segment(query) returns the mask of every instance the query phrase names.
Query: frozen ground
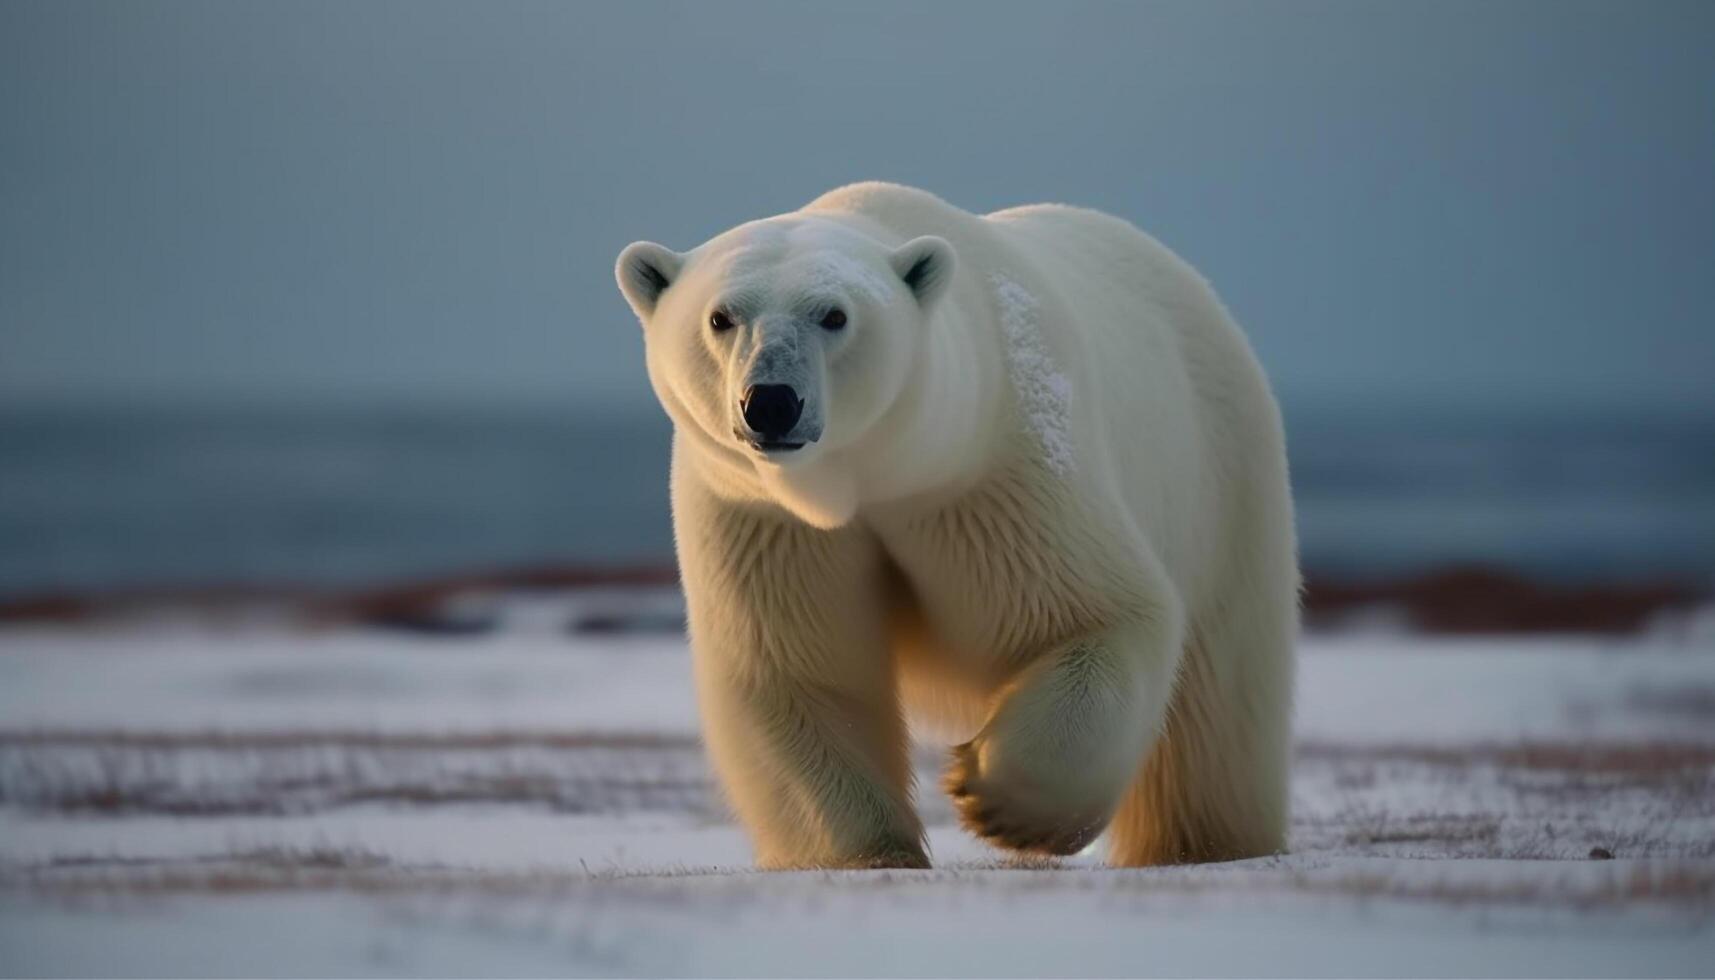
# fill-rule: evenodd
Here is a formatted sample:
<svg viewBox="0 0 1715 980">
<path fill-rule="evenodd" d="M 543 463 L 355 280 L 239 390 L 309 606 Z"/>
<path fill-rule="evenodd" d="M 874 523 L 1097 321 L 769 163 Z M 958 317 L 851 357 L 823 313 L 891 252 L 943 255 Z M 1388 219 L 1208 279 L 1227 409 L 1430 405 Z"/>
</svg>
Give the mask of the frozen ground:
<svg viewBox="0 0 1715 980">
<path fill-rule="evenodd" d="M 97 626 L 0 630 L 0 974 L 453 974 L 1424 974 L 1685 975 L 1715 971 L 1715 643 L 1563 639 L 1457 641 L 1358 635 L 1307 638 L 1303 647 L 1291 855 L 1190 869 L 1105 870 L 1093 856 L 1051 866 L 1015 866 L 959 832 L 929 779 L 921 780 L 936 871 L 766 874 L 749 871 L 743 836 L 724 819 L 697 746 L 685 651 L 676 639 L 563 635 L 550 604 L 486 637 L 454 639 L 260 622 L 223 627 L 173 620 Z M 919 753 L 926 778 L 939 761 L 928 745 Z"/>
</svg>

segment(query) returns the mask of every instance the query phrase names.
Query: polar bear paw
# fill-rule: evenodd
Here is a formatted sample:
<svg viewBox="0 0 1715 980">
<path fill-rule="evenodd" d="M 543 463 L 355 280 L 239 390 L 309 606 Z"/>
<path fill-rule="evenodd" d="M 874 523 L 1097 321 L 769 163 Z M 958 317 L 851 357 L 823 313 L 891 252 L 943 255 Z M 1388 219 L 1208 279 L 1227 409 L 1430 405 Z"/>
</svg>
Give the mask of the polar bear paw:
<svg viewBox="0 0 1715 980">
<path fill-rule="evenodd" d="M 816 853 L 812 854 L 758 854 L 758 864 L 765 869 L 775 871 L 814 870 L 858 870 L 927 869 L 932 866 L 924 849 L 919 843 L 901 841 L 868 847 L 849 854 Z"/>
<path fill-rule="evenodd" d="M 864 870 L 897 869 L 927 869 L 931 867 L 928 857 L 920 848 L 904 845 L 872 853 L 861 858 L 852 864 L 852 868 Z"/>
<path fill-rule="evenodd" d="M 1090 844 L 1105 828 L 1106 816 L 1080 816 L 1039 793 L 984 774 L 975 742 L 969 742 L 953 747 L 950 762 L 943 778 L 943 789 L 948 793 L 964 827 L 995 846 L 1025 853 L 1060 856 L 1075 854 Z"/>
</svg>

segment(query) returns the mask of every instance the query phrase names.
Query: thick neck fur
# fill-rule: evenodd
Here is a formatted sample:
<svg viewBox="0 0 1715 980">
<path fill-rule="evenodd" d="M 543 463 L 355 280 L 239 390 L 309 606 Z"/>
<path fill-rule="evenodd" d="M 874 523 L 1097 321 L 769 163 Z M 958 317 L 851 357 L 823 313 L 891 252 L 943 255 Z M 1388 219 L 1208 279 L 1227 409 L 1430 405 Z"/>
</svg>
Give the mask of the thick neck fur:
<svg viewBox="0 0 1715 980">
<path fill-rule="evenodd" d="M 927 324 L 913 372 L 895 405 L 859 443 L 856 459 L 864 502 L 891 502 L 918 496 L 935 497 L 959 492 L 980 480 L 995 455 L 991 449 L 1006 409 L 1005 368 L 992 343 L 981 342 L 980 333 L 995 329 L 987 320 L 988 301 L 979 291 L 973 271 L 968 269 L 952 295 L 945 297 L 938 314 Z"/>
</svg>

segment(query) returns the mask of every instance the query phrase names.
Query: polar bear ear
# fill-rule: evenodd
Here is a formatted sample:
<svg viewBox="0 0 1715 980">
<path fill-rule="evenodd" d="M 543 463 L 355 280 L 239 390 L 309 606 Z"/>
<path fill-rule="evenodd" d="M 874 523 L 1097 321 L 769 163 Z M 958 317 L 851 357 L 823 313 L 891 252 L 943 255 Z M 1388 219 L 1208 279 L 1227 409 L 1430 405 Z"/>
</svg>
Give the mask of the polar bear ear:
<svg viewBox="0 0 1715 980">
<path fill-rule="evenodd" d="M 620 290 L 641 320 L 653 313 L 660 296 L 678 276 L 683 264 L 683 256 L 661 245 L 646 240 L 629 244 L 620 254 L 616 264 L 615 274 Z"/>
<path fill-rule="evenodd" d="M 951 245 L 944 239 L 934 236 L 923 236 L 907 242 L 892 253 L 890 263 L 897 274 L 912 292 L 926 312 L 944 292 L 956 268 L 956 257 Z"/>
</svg>

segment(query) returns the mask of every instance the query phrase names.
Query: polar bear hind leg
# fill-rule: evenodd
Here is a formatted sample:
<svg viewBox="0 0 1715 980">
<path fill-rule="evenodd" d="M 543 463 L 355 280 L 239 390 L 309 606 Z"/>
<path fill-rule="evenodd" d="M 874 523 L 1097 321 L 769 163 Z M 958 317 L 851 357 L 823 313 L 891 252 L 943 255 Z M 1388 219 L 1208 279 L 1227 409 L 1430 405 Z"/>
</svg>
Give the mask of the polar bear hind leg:
<svg viewBox="0 0 1715 980">
<path fill-rule="evenodd" d="M 1231 603 L 1219 616 L 1190 628 L 1166 724 L 1109 826 L 1110 863 L 1127 866 L 1231 860 L 1280 853 L 1286 848 L 1293 659 L 1292 646 L 1296 630 L 1296 592 L 1276 589 L 1273 593 L 1254 593 Z"/>
</svg>

